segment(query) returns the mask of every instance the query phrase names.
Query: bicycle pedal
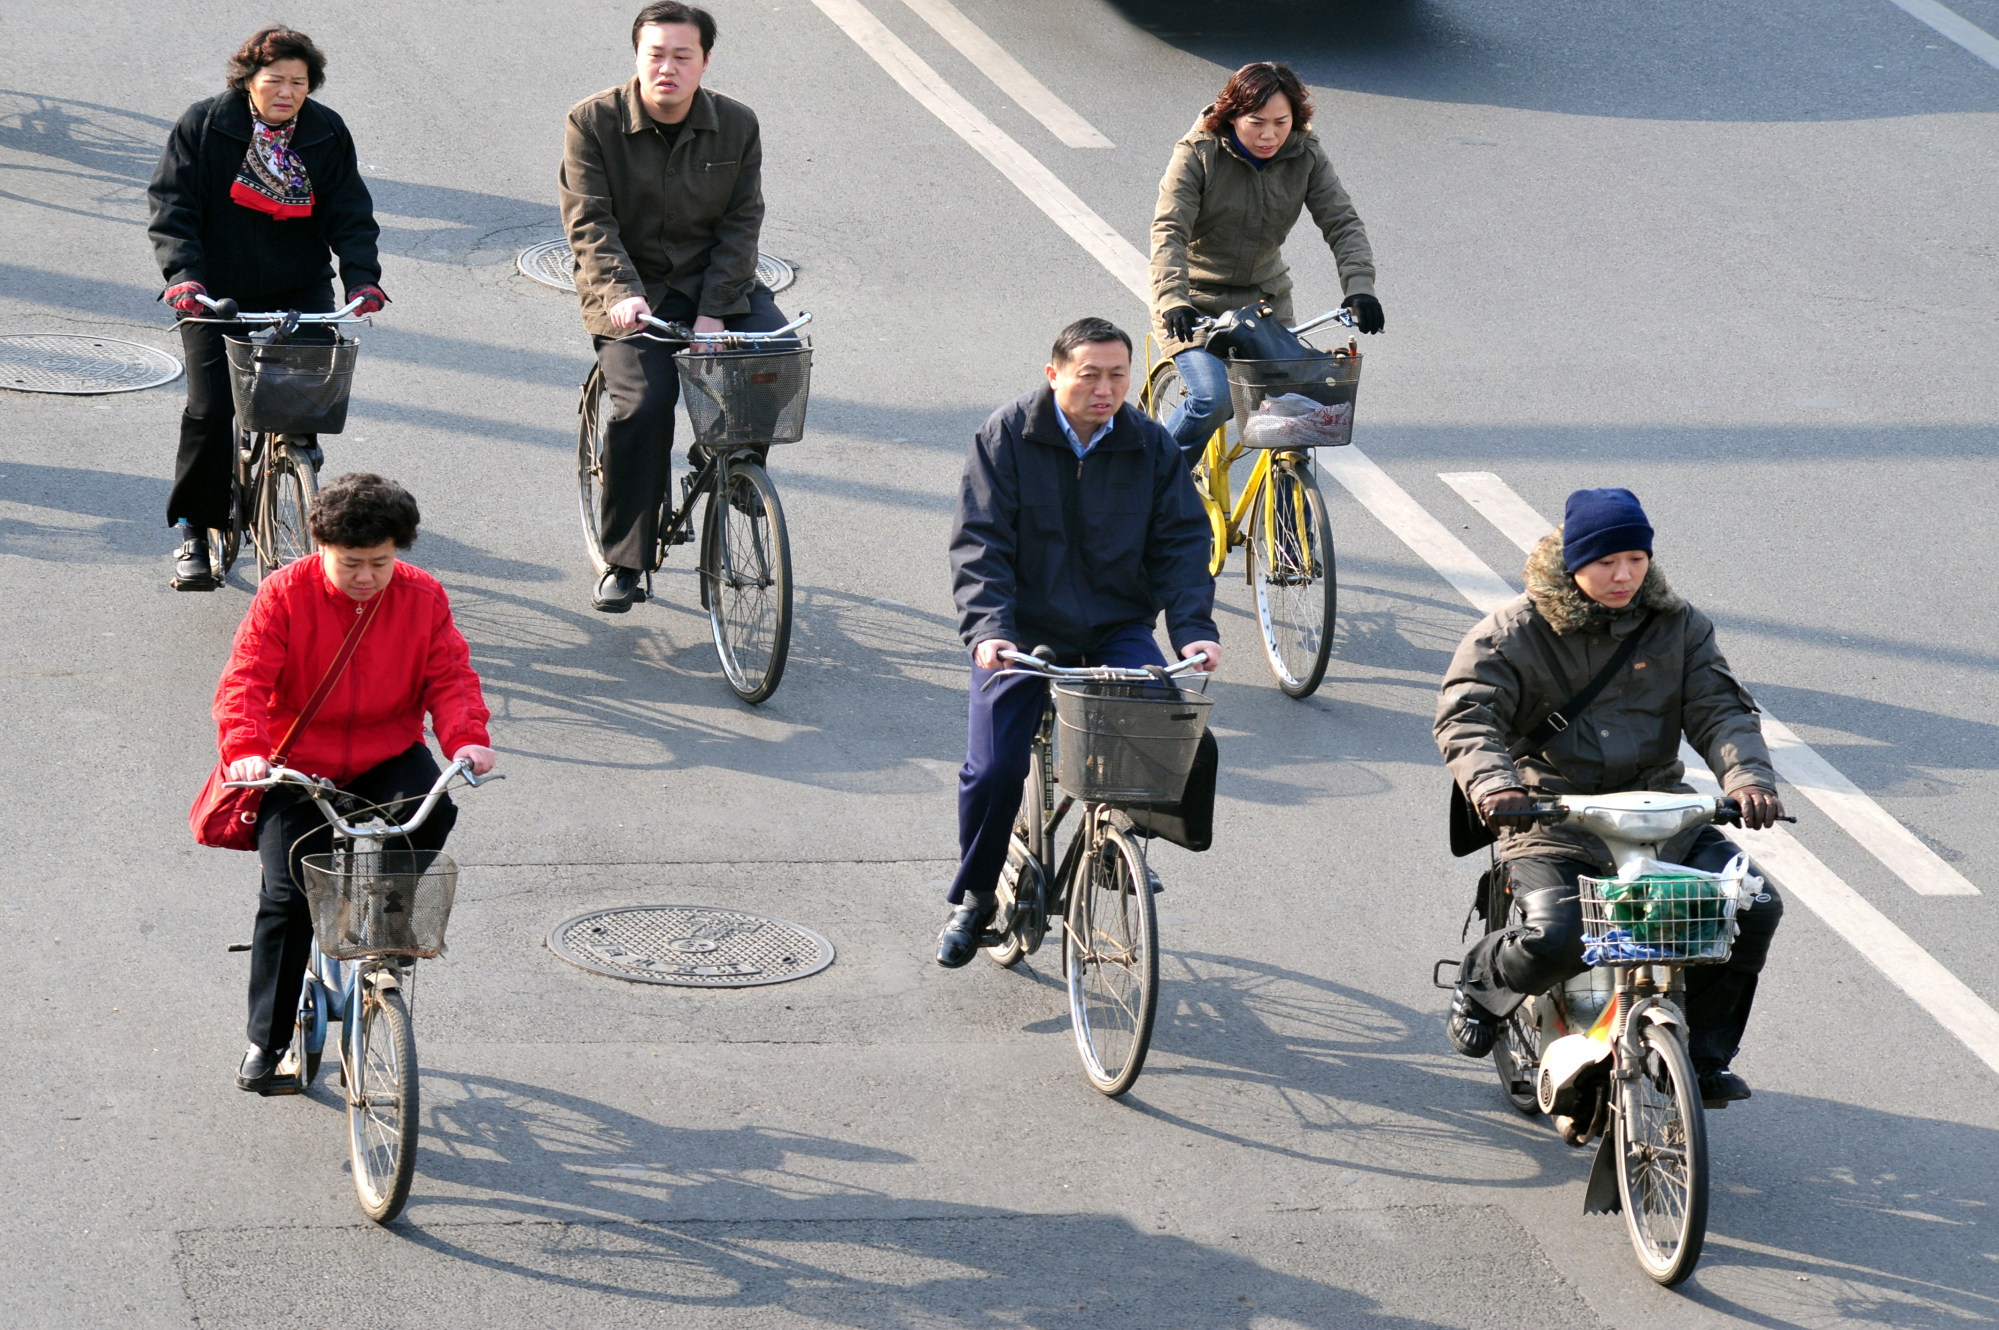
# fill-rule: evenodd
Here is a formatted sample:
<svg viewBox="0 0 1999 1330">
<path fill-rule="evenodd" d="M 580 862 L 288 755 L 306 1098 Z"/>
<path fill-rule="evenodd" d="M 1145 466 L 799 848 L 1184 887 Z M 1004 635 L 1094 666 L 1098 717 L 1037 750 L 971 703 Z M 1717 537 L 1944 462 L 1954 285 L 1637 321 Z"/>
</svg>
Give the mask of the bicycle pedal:
<svg viewBox="0 0 1999 1330">
<path fill-rule="evenodd" d="M 306 1090 L 295 1074 L 277 1078 L 258 1091 L 261 1096 L 268 1097 L 303 1094 Z"/>
</svg>

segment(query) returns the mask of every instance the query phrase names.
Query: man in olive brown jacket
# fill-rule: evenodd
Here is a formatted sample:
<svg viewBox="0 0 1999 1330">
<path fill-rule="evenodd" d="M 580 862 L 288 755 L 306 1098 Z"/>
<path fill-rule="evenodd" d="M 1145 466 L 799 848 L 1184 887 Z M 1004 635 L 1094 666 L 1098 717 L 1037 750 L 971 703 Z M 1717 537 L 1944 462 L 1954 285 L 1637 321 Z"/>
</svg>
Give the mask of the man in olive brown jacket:
<svg viewBox="0 0 1999 1330">
<path fill-rule="evenodd" d="M 1490 1053 L 1498 1026 L 1526 998 L 1584 970 L 1577 877 L 1614 872 L 1608 849 L 1596 835 L 1567 826 L 1508 829 L 1494 815 L 1524 809 L 1545 796 L 1643 790 L 1689 792 L 1679 751 L 1683 733 L 1757 830 L 1783 814 L 1754 701 L 1734 676 L 1716 643 L 1713 624 L 1671 590 L 1652 555 L 1653 531 L 1636 497 L 1621 488 L 1572 493 L 1562 528 L 1541 540 L 1525 566 L 1526 593 L 1481 619 L 1459 646 L 1445 677 L 1434 723 L 1435 740 L 1460 790 L 1499 831 L 1519 918 L 1475 943 L 1463 961 L 1447 1027 L 1453 1045 L 1469 1057 Z M 1739 1045 L 1783 903 L 1768 885 L 1751 909 L 1737 917 L 1742 928 L 1727 962 L 1687 970 L 1689 1049 L 1710 1106 L 1749 1097 L 1749 1088 L 1728 1066 Z M 1713 872 L 1737 852 L 1715 828 L 1685 832 L 1660 848 L 1662 858 Z M 1580 694 L 1632 634 L 1642 634 L 1634 653 L 1578 715 L 1538 748 L 1525 738 Z"/>
<path fill-rule="evenodd" d="M 646 316 L 690 324 L 696 334 L 723 331 L 773 331 L 787 321 L 755 274 L 762 217 L 760 128 L 748 106 L 702 87 L 717 31 L 709 13 L 675 0 L 653 0 L 632 24 L 636 76 L 570 108 L 559 180 L 562 214 L 575 261 L 575 281 L 586 329 L 593 337 L 612 406 L 605 426 L 599 526 L 607 569 L 592 602 L 598 610 L 620 614 L 644 596 L 640 581 L 656 549 L 658 512 L 667 488 L 679 381 L 672 357 L 679 346 L 644 339 L 618 340 L 644 327 Z"/>
</svg>

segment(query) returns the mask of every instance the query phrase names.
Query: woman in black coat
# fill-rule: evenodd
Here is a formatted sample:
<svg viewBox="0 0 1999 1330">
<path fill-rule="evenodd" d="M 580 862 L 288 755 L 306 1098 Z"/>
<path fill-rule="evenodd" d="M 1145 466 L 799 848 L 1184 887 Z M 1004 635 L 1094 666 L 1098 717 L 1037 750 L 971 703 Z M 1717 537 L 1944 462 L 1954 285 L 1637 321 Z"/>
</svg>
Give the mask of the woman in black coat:
<svg viewBox="0 0 1999 1330">
<path fill-rule="evenodd" d="M 176 125 L 149 186 L 152 240 L 167 286 L 160 298 L 187 316 L 209 316 L 196 297 L 231 298 L 244 310 L 332 311 L 333 256 L 337 256 L 347 300 L 362 299 L 358 313 L 373 313 L 385 304 L 377 246 L 379 231 L 349 132 L 338 115 L 308 98 L 324 81 L 325 57 L 306 35 L 280 27 L 266 27 L 248 39 L 230 61 L 227 91 L 190 107 Z M 223 335 L 246 336 L 244 325 L 182 323 L 188 390 L 167 517 L 182 537 L 174 583 L 183 590 L 213 590 L 207 545 L 208 529 L 227 529 L 235 432 Z"/>
</svg>

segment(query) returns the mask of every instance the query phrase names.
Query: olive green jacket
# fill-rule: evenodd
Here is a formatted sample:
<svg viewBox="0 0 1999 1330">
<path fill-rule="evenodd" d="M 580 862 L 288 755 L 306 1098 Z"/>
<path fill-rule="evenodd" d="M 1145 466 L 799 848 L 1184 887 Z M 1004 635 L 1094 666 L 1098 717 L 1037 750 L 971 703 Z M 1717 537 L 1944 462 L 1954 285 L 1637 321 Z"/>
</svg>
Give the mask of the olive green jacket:
<svg viewBox="0 0 1999 1330">
<path fill-rule="evenodd" d="M 1159 321 L 1165 310 L 1186 304 L 1210 316 L 1266 298 L 1287 324 L 1293 321 L 1290 274 L 1280 249 L 1304 209 L 1308 209 L 1337 259 L 1345 294 L 1374 294 L 1375 270 L 1372 253 L 1360 218 L 1315 133 L 1295 131 L 1273 157 L 1259 169 L 1237 149 L 1230 132 L 1202 130 L 1199 121 L 1177 144 L 1160 186 L 1152 229 L 1151 275 L 1153 319 L 1170 356 L 1188 347 L 1166 339 Z"/>
<path fill-rule="evenodd" d="M 1736 679 L 1716 643 L 1713 624 L 1670 590 L 1656 560 L 1630 607 L 1614 612 L 1587 599 L 1562 564 L 1560 531 L 1542 539 L 1525 566 L 1526 593 L 1484 617 L 1461 642 L 1445 676 L 1434 722 L 1435 740 L 1454 778 L 1473 803 L 1496 790 L 1522 786 L 1534 795 L 1642 790 L 1687 792 L 1679 749 L 1683 733 L 1729 793 L 1751 785 L 1775 789 L 1774 773 L 1753 699 Z M 1539 751 L 1512 757 L 1510 750 L 1548 715 L 1582 690 L 1650 611 L 1658 611 L 1635 655 L 1580 716 Z M 1606 872 L 1612 864 L 1600 838 L 1578 828 L 1540 827 L 1502 833 L 1502 857 L 1567 857 L 1589 861 Z M 1698 828 L 1661 848 L 1669 861 L 1685 853 Z"/>
<path fill-rule="evenodd" d="M 738 101 L 699 89 L 671 153 L 643 105 L 635 79 L 575 104 L 569 111 L 559 182 L 561 211 L 576 263 L 575 282 L 586 328 L 592 335 L 620 335 L 607 314 L 612 304 L 642 295 L 656 311 L 670 292 L 694 301 L 697 314 L 720 318 L 749 312 L 762 217 L 760 127 L 755 113 Z"/>
</svg>

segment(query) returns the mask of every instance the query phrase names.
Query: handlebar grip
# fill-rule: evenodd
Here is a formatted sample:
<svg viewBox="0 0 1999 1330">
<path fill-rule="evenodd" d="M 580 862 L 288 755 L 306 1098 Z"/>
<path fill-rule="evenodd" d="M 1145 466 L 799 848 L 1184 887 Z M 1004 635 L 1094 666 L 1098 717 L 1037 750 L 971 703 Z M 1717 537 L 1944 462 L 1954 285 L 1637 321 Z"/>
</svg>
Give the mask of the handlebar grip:
<svg viewBox="0 0 1999 1330">
<path fill-rule="evenodd" d="M 226 319 L 235 319 L 239 312 L 239 306 L 233 298 L 226 297 L 215 299 L 199 295 L 196 298 L 219 318 Z"/>
<path fill-rule="evenodd" d="M 1044 644 L 1033 647 L 1028 654 L 1034 658 L 1051 665 L 1056 663 L 1057 655 L 1053 648 Z"/>
</svg>

